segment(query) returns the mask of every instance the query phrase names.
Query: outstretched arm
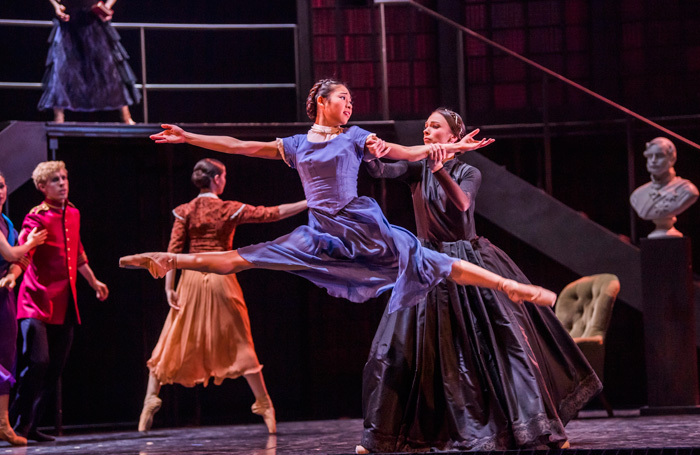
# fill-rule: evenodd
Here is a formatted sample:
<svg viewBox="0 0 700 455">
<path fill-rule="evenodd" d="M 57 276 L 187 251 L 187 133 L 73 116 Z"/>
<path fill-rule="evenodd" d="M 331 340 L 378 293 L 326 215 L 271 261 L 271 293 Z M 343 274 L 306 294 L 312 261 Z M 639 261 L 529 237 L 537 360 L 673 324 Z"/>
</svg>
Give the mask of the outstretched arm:
<svg viewBox="0 0 700 455">
<path fill-rule="evenodd" d="M 186 143 L 218 152 L 269 159 L 282 159 L 277 147 L 276 141 L 265 142 L 255 141 L 244 141 L 228 136 L 214 136 L 191 133 L 184 130 L 178 126 L 167 124 L 162 124 L 163 131 L 149 137 L 157 143 L 168 143 L 173 144 L 182 143 Z"/>
<path fill-rule="evenodd" d="M 422 170 L 422 164 L 418 163 L 411 163 L 404 161 L 387 162 L 377 159 L 365 162 L 365 166 L 370 176 L 377 178 L 381 178 L 396 179 L 408 181 L 415 181 L 420 179 L 420 174 Z"/>
<path fill-rule="evenodd" d="M 307 202 L 308 201 L 305 200 L 287 204 L 282 204 L 278 206 L 280 219 L 284 219 L 292 216 L 297 214 L 301 212 L 307 208 Z"/>
<path fill-rule="evenodd" d="M 418 161 L 427 158 L 437 161 L 443 161 L 450 158 L 456 154 L 474 150 L 487 146 L 494 142 L 494 139 L 490 139 L 475 140 L 474 137 L 479 133 L 479 129 L 475 129 L 459 141 L 454 143 L 444 144 L 444 148 L 439 150 L 433 149 L 428 145 L 412 146 L 405 146 L 393 143 L 387 143 L 373 136 L 369 137 L 366 144 L 367 150 L 377 158 L 382 157 L 397 160 Z"/>
</svg>

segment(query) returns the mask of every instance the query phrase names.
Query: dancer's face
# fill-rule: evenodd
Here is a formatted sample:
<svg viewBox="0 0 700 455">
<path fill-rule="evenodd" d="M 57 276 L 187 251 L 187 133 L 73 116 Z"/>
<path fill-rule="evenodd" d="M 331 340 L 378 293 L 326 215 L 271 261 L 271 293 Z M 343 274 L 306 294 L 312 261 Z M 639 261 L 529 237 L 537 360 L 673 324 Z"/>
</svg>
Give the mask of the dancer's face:
<svg viewBox="0 0 700 455">
<path fill-rule="evenodd" d="M 443 115 L 437 112 L 433 112 L 430 117 L 426 121 L 423 133 L 423 139 L 425 144 L 434 143 L 451 143 L 456 141 L 457 137 L 452 132 L 447 121 L 443 116 Z"/>
<path fill-rule="evenodd" d="M 7 188 L 4 176 L 0 176 L 0 208 L 2 207 L 6 200 L 7 196 Z"/>
<path fill-rule="evenodd" d="M 48 180 L 44 183 L 39 183 L 38 186 L 39 190 L 43 192 L 47 198 L 57 202 L 63 203 L 68 199 L 69 187 L 69 183 L 67 173 L 65 170 L 59 170 L 50 176 Z"/>
<path fill-rule="evenodd" d="M 319 114 L 318 123 L 324 126 L 338 126 L 347 124 L 352 114 L 353 107 L 352 98 L 348 89 L 342 85 L 338 85 L 327 97 L 318 99 L 319 104 L 318 109 Z"/>
</svg>

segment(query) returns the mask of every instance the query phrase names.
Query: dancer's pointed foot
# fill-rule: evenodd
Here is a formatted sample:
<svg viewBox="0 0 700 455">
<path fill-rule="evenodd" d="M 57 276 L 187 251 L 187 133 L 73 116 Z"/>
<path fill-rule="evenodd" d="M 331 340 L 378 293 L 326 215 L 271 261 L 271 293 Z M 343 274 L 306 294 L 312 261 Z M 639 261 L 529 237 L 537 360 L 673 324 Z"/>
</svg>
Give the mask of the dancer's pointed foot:
<svg viewBox="0 0 700 455">
<path fill-rule="evenodd" d="M 553 306 L 556 301 L 556 293 L 538 286 L 519 283 L 510 279 L 504 279 L 499 283 L 498 290 L 505 292 L 510 299 L 515 302 L 528 301 L 541 306 Z"/>
<path fill-rule="evenodd" d="M 119 266 L 123 268 L 143 268 L 148 270 L 154 278 L 163 278 L 169 270 L 177 269 L 176 255 L 172 253 L 151 252 L 149 253 L 145 253 L 121 257 L 119 260 Z"/>
<path fill-rule="evenodd" d="M 149 395 L 145 400 L 141 415 L 139 420 L 138 429 L 139 432 L 146 432 L 150 430 L 152 426 L 154 414 L 161 408 L 162 400 L 158 396 L 154 395 Z"/>
<path fill-rule="evenodd" d="M 359 443 L 355 448 L 355 453 L 361 455 L 368 454 L 371 452 Z"/>
<path fill-rule="evenodd" d="M 276 424 L 275 411 L 270 398 L 269 395 L 264 395 L 266 396 L 256 399 L 255 403 L 251 407 L 251 411 L 255 414 L 262 416 L 270 434 L 276 433 Z"/>
<path fill-rule="evenodd" d="M 0 440 L 6 441 L 12 445 L 17 446 L 27 446 L 27 439 L 24 437 L 16 434 L 13 429 L 9 424 L 7 417 L 0 417 Z"/>
</svg>

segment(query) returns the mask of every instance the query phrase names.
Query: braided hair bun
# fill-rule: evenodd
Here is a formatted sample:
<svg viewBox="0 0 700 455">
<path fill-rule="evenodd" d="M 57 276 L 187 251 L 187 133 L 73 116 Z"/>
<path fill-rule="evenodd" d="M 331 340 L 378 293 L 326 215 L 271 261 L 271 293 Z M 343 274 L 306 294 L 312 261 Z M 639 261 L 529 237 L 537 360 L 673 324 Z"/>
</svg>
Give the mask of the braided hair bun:
<svg viewBox="0 0 700 455">
<path fill-rule="evenodd" d="M 197 162 L 194 168 L 191 176 L 191 180 L 196 187 L 200 189 L 209 188 L 213 179 L 218 175 L 220 175 L 225 171 L 225 167 L 223 163 L 215 159 L 210 158 L 206 158 Z"/>
<path fill-rule="evenodd" d="M 311 120 L 315 120 L 317 115 L 317 101 L 319 97 L 325 98 L 328 97 L 335 87 L 341 85 L 346 85 L 343 83 L 334 79 L 326 78 L 328 79 L 322 79 L 314 84 L 310 91 L 306 101 L 306 111 L 308 116 Z"/>
</svg>

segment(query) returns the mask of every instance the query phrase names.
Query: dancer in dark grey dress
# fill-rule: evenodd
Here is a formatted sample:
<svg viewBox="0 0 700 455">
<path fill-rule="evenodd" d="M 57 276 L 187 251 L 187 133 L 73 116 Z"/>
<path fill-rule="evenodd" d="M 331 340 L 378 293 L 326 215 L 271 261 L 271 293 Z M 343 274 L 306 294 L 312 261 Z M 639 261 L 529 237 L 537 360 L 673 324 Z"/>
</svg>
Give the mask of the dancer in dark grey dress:
<svg viewBox="0 0 700 455">
<path fill-rule="evenodd" d="M 364 433 L 357 453 L 439 450 L 503 450 L 544 445 L 561 446 L 567 441 L 563 426 L 601 387 L 599 380 L 571 338 L 558 321 L 551 309 L 530 303 L 514 304 L 501 292 L 444 281 L 428 293 L 428 298 L 414 307 L 395 312 L 386 311 L 377 331 L 364 372 L 363 393 Z M 527 278 L 506 254 L 485 239 L 476 236 L 474 225 L 474 201 L 481 182 L 481 173 L 475 168 L 454 159 L 443 164 L 427 161 L 386 163 L 376 160 L 366 164 L 372 176 L 404 179 L 411 186 L 418 237 L 426 247 L 472 263 L 516 281 L 527 282 Z M 426 122 L 424 141 L 434 147 L 460 139 L 464 132 L 463 122 L 457 114 L 447 109 L 437 109 Z"/>
</svg>

